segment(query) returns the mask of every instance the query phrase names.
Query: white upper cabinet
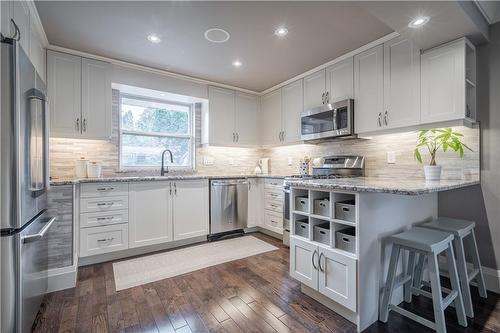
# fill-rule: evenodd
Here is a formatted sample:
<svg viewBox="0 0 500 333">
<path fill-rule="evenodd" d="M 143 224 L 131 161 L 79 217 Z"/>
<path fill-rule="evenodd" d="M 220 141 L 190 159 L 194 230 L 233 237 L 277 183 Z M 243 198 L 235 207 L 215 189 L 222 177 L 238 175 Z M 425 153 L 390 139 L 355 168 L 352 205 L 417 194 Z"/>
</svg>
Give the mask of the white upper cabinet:
<svg viewBox="0 0 500 333">
<path fill-rule="evenodd" d="M 50 110 L 51 116 L 51 136 L 60 137 L 95 139 L 108 139 L 111 134 L 111 89 L 110 64 L 54 51 L 47 51 L 47 71 L 48 93 L 51 104 Z"/>
<path fill-rule="evenodd" d="M 381 125 L 385 128 L 396 128 L 420 124 L 420 51 L 410 39 L 401 36 L 384 43 L 384 112 Z"/>
<path fill-rule="evenodd" d="M 237 145 L 246 146 L 254 146 L 258 144 L 258 134 L 259 99 L 258 96 L 236 92 L 235 99 L 235 139 Z"/>
<path fill-rule="evenodd" d="M 15 25 L 19 29 L 20 39 L 20 44 L 24 51 L 29 55 L 30 49 L 30 40 L 31 36 L 30 23 L 30 14 L 28 6 L 25 1 L 11 1 L 12 16 L 11 17 L 14 23 L 11 22 L 11 36 L 13 36 L 15 32 Z"/>
<path fill-rule="evenodd" d="M 281 144 L 283 135 L 281 118 L 282 120 L 282 89 L 278 89 L 261 97 L 261 123 L 261 144 L 268 145 Z"/>
<path fill-rule="evenodd" d="M 421 123 L 428 123 L 461 119 L 469 119 L 475 122 L 475 48 L 467 39 L 463 38 L 429 50 L 424 52 L 421 58 L 422 66 Z"/>
<path fill-rule="evenodd" d="M 353 90 L 354 89 L 353 84 L 353 58 L 351 57 L 344 60 L 338 62 L 330 66 L 326 70 L 326 78 L 327 98 L 328 102 L 332 103 L 344 99 L 353 98 L 354 93 Z"/>
<path fill-rule="evenodd" d="M 173 202 L 172 208 L 173 234 L 173 239 L 178 240 L 207 235 L 209 231 L 209 189 L 207 180 L 186 180 L 173 182 L 173 190 L 172 194 Z"/>
<path fill-rule="evenodd" d="M 82 58 L 82 64 L 81 77 L 82 83 L 82 138 L 95 139 L 108 139 L 111 135 L 111 105 L 112 101 L 111 82 L 111 69 L 108 63 L 90 59 Z"/>
<path fill-rule="evenodd" d="M 235 133 L 234 129 L 235 123 L 235 93 L 231 90 L 209 86 L 209 143 L 210 145 L 235 145 Z"/>
<path fill-rule="evenodd" d="M 227 89 L 209 86 L 209 130 L 208 143 L 212 145 L 231 146 L 250 146 L 258 144 L 258 134 L 259 98 L 254 95 L 246 94 Z"/>
<path fill-rule="evenodd" d="M 51 51 L 47 51 L 47 90 L 50 102 L 50 128 L 51 136 L 58 137 L 70 137 L 77 138 L 81 137 L 81 58 L 77 56 Z"/>
<path fill-rule="evenodd" d="M 300 115 L 303 110 L 303 80 L 298 80 L 283 87 L 282 90 L 282 132 L 283 130 L 282 139 L 285 143 L 290 143 L 299 142 L 301 139 L 301 119 Z"/>
<path fill-rule="evenodd" d="M 326 73 L 324 69 L 311 74 L 303 79 L 303 98 L 304 100 L 303 105 L 303 109 L 306 110 L 325 104 L 326 98 Z"/>
<path fill-rule="evenodd" d="M 131 248 L 162 243 L 167 242 L 172 240 L 172 218 L 171 189 L 168 182 L 146 182 L 130 183 L 129 188 L 129 247 Z"/>
<path fill-rule="evenodd" d="M 354 96 L 355 104 L 354 109 L 355 117 L 355 129 L 356 133 L 370 132 L 381 129 L 384 109 L 383 96 L 384 73 L 383 68 L 383 45 L 380 45 L 354 56 Z"/>
</svg>

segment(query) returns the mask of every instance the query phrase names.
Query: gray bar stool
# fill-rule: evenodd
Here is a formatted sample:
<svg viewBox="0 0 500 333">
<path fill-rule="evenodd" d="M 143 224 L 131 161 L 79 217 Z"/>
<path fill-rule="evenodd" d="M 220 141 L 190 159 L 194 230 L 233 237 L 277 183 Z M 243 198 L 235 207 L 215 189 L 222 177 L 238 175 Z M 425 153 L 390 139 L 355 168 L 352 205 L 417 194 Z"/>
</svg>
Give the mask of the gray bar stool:
<svg viewBox="0 0 500 333">
<path fill-rule="evenodd" d="M 453 301 L 460 326 L 467 327 L 467 324 L 452 245 L 453 235 L 449 233 L 420 227 L 415 227 L 407 231 L 389 237 L 389 242 L 393 244 L 390 260 L 387 279 L 380 308 L 379 321 L 388 322 L 389 311 L 394 311 L 440 333 L 446 332 L 444 311 Z M 406 302 L 410 302 L 414 292 L 432 298 L 435 322 L 433 322 L 391 303 L 393 290 L 404 284 L 404 297 Z M 413 286 L 416 254 L 428 259 L 428 267 L 431 283 L 432 293 Z M 444 252 L 446 254 L 452 288 L 447 296 L 443 300 L 438 263 L 438 255 Z M 408 266 L 405 273 L 401 277 L 396 277 L 398 262 L 402 249 L 409 252 Z"/>
<path fill-rule="evenodd" d="M 487 293 L 486 289 L 474 232 L 475 222 L 466 220 L 440 217 L 428 223 L 423 224 L 422 227 L 448 232 L 454 235 L 453 243 L 455 248 L 456 253 L 457 267 L 460 281 L 463 300 L 466 313 L 467 316 L 473 318 L 474 316 L 470 288 L 470 283 L 475 280 L 477 284 L 480 296 L 487 299 Z M 416 269 L 417 274 L 415 279 L 414 285 L 420 288 L 421 284 L 424 258 L 420 257 Z M 468 254 L 471 256 L 473 269 L 469 272 L 467 266 L 465 251 L 466 246 Z"/>
</svg>

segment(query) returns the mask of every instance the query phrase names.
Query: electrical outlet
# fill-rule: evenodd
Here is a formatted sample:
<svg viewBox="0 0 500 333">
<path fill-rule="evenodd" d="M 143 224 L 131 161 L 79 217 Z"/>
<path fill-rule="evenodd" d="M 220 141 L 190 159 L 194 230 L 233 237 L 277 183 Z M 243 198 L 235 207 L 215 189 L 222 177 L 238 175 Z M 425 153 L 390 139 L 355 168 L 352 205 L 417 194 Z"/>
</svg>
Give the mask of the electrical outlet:
<svg viewBox="0 0 500 333">
<path fill-rule="evenodd" d="M 288 157 L 287 161 L 288 165 L 288 166 L 292 166 L 293 164 L 293 158 L 292 157 Z"/>
<path fill-rule="evenodd" d="M 207 166 L 214 165 L 214 158 L 211 156 L 204 156 L 203 160 L 203 164 Z"/>
<path fill-rule="evenodd" d="M 387 163 L 390 164 L 396 164 L 396 153 L 393 151 L 388 151 L 387 154 Z"/>
</svg>

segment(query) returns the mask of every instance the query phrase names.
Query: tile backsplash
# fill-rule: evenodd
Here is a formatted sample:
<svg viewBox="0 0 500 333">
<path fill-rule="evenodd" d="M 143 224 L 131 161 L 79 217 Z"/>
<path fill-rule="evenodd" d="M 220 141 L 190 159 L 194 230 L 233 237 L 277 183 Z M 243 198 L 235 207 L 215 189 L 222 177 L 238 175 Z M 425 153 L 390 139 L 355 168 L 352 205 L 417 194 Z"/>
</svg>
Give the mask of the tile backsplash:
<svg viewBox="0 0 500 333">
<path fill-rule="evenodd" d="M 249 174 L 253 172 L 259 158 L 270 157 L 270 173 L 280 175 L 296 174 L 300 160 L 307 156 L 314 158 L 331 155 L 352 154 L 366 156 L 366 176 L 394 177 L 423 177 L 422 166 L 414 160 L 413 151 L 416 140 L 416 132 L 408 132 L 375 136 L 371 139 L 359 139 L 329 142 L 318 144 L 304 144 L 288 146 L 261 148 L 238 148 L 202 146 L 199 142 L 201 135 L 201 119 L 199 110 L 196 110 L 196 172 L 201 174 L 214 175 L 220 174 L 229 175 Z M 102 164 L 102 176 L 125 175 L 136 175 L 159 174 L 158 170 L 120 172 L 119 167 L 119 132 L 118 128 L 119 110 L 119 91 L 113 89 L 113 126 L 111 140 L 89 140 L 58 138 L 50 138 L 50 173 L 53 178 L 73 178 L 75 161 L 82 156 Z M 467 151 L 463 159 L 453 152 L 440 153 L 437 158 L 438 163 L 443 166 L 443 178 L 454 179 L 470 175 L 479 175 L 480 145 L 480 132 L 478 128 L 458 127 L 457 130 L 464 134 L 464 141 L 473 151 Z M 389 151 L 395 152 L 396 158 L 396 164 L 387 164 L 387 155 Z M 212 163 L 205 164 L 205 160 Z"/>
</svg>

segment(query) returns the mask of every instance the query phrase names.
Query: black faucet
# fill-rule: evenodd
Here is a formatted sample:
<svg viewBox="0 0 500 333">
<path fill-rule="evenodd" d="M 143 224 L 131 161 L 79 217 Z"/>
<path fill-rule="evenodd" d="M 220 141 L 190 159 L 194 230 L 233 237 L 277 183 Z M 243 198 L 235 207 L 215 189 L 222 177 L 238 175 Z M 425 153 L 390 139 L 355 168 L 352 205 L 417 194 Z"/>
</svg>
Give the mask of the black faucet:
<svg viewBox="0 0 500 333">
<path fill-rule="evenodd" d="M 170 161 L 173 165 L 173 157 L 172 153 L 169 149 L 165 149 L 162 153 L 162 157 L 161 172 L 161 176 L 164 176 L 166 172 L 167 174 L 168 172 L 168 167 L 167 165 L 166 169 L 165 171 L 164 161 L 164 157 L 166 152 L 168 152 L 170 155 Z"/>
</svg>

